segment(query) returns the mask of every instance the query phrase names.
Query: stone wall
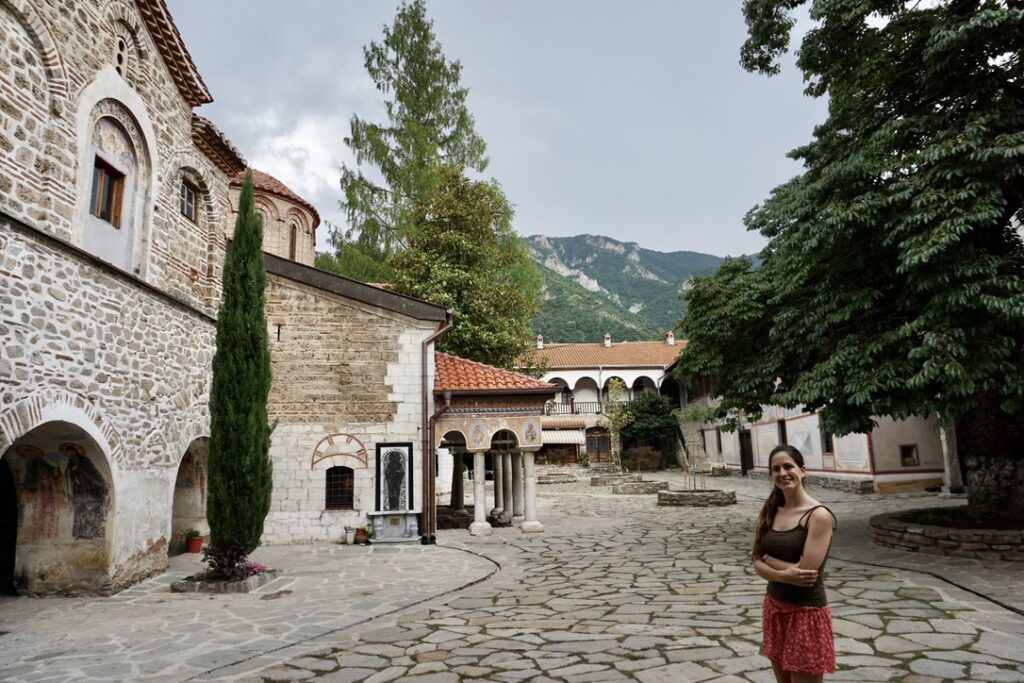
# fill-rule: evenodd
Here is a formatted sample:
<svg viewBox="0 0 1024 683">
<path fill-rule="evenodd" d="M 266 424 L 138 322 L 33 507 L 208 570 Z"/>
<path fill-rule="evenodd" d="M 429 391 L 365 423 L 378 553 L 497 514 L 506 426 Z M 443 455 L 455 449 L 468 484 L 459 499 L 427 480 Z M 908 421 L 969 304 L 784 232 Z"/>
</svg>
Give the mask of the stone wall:
<svg viewBox="0 0 1024 683">
<path fill-rule="evenodd" d="M 736 504 L 736 496 L 735 491 L 709 490 L 692 490 L 690 491 L 659 491 L 657 503 L 660 506 L 687 506 L 698 507 L 721 506 Z"/>
<path fill-rule="evenodd" d="M 310 266 L 314 266 L 316 243 L 313 214 L 304 206 L 285 198 L 258 189 L 254 191 L 255 207 L 264 224 L 263 248 L 266 252 Z M 230 189 L 231 218 L 226 228 L 227 236 L 232 237 L 241 187 L 233 184 Z M 291 259 L 291 230 L 294 225 L 296 229 L 295 257 Z"/>
<path fill-rule="evenodd" d="M 810 487 L 815 486 L 854 493 L 873 493 L 875 489 L 874 481 L 869 478 L 855 478 L 823 475 L 814 473 L 808 473 L 804 480 L 805 484 Z M 771 480 L 766 469 L 755 469 L 748 472 L 748 478 Z"/>
<path fill-rule="evenodd" d="M 654 481 L 648 482 L 641 481 L 637 482 L 623 482 L 612 484 L 612 493 L 618 495 L 634 495 L 655 493 L 668 490 L 670 483 L 663 481 Z"/>
<path fill-rule="evenodd" d="M 9 0 L 0 4 L 0 151 L 0 211 L 85 250 L 93 250 L 84 236 L 94 165 L 88 149 L 97 112 L 120 109 L 139 128 L 139 153 L 148 163 L 148 174 L 139 180 L 137 211 L 126 218 L 136 235 L 134 269 L 147 282 L 212 313 L 217 305 L 224 225 L 229 213 L 226 175 L 196 149 L 191 138 L 192 107 L 182 98 L 154 42 L 131 4 L 110 1 L 68 4 L 59 0 L 30 3 L 26 0 Z M 185 172 L 198 179 L 203 200 L 198 224 L 178 212 L 179 185 Z"/>
<path fill-rule="evenodd" d="M 0 454 L 10 457 L 9 446 L 32 440 L 32 431 L 51 423 L 69 424 L 68 430 L 95 442 L 109 471 L 115 525 L 108 540 L 105 588 L 122 585 L 165 566 L 176 470 L 191 441 L 208 433 L 207 405 L 215 328 L 211 318 L 31 228 L 0 218 L 0 392 Z M 52 588 L 54 569 L 46 570 L 41 558 L 18 554 L 19 565 L 49 571 Z M 58 564 L 63 561 L 57 554 L 49 559 Z M 36 580 L 26 576 L 29 587 Z"/>
<path fill-rule="evenodd" d="M 267 291 L 267 319 L 271 329 L 270 346 L 273 381 L 268 408 L 270 419 L 279 422 L 272 436 L 271 455 L 274 465 L 274 493 L 263 540 L 268 543 L 337 541 L 344 536 L 344 527 L 366 524 L 366 513 L 375 509 L 375 447 L 381 443 L 413 443 L 414 507 L 421 507 L 421 342 L 434 331 L 436 323 L 417 320 L 360 303 L 278 275 L 269 275 Z M 353 510 L 325 510 L 325 471 L 332 466 L 350 467 L 355 475 Z M 429 387 L 433 381 L 433 348 L 428 349 Z"/>
<path fill-rule="evenodd" d="M 958 529 L 901 521 L 899 513 L 875 515 L 870 520 L 873 539 L 876 544 L 886 547 L 933 555 L 1007 561 L 1024 562 L 1024 532 L 1018 530 Z"/>
</svg>

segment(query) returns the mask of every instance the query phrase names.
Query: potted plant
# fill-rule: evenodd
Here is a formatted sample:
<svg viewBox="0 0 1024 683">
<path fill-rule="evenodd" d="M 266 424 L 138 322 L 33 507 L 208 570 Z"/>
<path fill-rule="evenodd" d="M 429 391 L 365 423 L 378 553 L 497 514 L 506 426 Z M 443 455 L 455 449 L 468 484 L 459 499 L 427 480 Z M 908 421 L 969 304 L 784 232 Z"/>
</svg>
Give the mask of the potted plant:
<svg viewBox="0 0 1024 683">
<path fill-rule="evenodd" d="M 367 524 L 356 528 L 354 542 L 357 544 L 369 544 L 369 539 L 373 536 L 372 524 Z"/>
<path fill-rule="evenodd" d="M 191 527 L 184 529 L 183 534 L 185 541 L 185 552 L 190 553 L 199 553 L 201 550 L 203 541 L 203 537 L 197 529 Z"/>
</svg>

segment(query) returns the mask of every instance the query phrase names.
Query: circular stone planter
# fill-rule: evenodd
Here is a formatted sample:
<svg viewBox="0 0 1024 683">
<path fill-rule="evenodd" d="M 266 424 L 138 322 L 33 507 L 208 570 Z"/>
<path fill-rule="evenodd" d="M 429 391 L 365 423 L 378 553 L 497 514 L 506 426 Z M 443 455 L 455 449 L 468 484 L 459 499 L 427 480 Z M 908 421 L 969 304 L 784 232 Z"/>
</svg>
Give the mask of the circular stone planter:
<svg viewBox="0 0 1024 683">
<path fill-rule="evenodd" d="M 612 493 L 618 495 L 632 495 L 651 494 L 668 490 L 670 484 L 665 481 L 654 481 L 650 482 L 638 481 L 633 482 L 624 482 L 613 484 L 612 489 Z"/>
<path fill-rule="evenodd" d="M 732 505 L 737 503 L 735 491 L 711 490 L 692 490 L 690 491 L 662 491 L 658 493 L 657 505 L 662 506 L 688 506 L 703 507 Z"/>
<path fill-rule="evenodd" d="M 205 580 L 203 574 L 190 576 L 181 581 L 173 582 L 170 587 L 171 592 L 184 593 L 229 594 L 240 593 L 248 593 L 270 582 L 278 576 L 278 570 L 266 570 L 258 574 L 252 575 L 244 579 L 235 581 L 213 580 Z"/>
<path fill-rule="evenodd" d="M 980 559 L 1024 562 L 1024 530 L 964 529 L 930 525 L 900 520 L 900 513 L 878 514 L 869 519 L 874 543 L 884 547 L 927 554 Z"/>
<path fill-rule="evenodd" d="M 569 473 L 548 473 L 537 476 L 536 480 L 538 484 L 558 484 L 575 483 L 577 479 L 576 475 Z"/>
<path fill-rule="evenodd" d="M 613 474 L 604 474 L 592 476 L 590 482 L 590 486 L 610 486 L 618 483 L 631 482 L 637 482 L 642 481 L 642 475 L 638 474 L 618 473 Z"/>
</svg>

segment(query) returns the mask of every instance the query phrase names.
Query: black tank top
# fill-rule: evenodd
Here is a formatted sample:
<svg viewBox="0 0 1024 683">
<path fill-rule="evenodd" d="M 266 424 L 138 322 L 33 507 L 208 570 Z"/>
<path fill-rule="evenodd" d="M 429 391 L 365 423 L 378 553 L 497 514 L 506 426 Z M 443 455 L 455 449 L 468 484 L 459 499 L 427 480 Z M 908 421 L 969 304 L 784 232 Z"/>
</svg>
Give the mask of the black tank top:
<svg viewBox="0 0 1024 683">
<path fill-rule="evenodd" d="M 836 528 L 835 516 L 824 504 L 812 508 L 802 515 L 795 527 L 784 531 L 768 530 L 764 539 L 764 552 L 772 557 L 791 563 L 798 563 L 802 555 L 808 533 L 806 523 L 811 513 L 820 507 L 826 509 L 833 518 L 833 529 Z M 767 591 L 770 596 L 779 601 L 793 604 L 820 607 L 828 604 L 824 586 L 824 571 L 829 549 L 819 569 L 817 581 L 813 586 L 808 587 L 779 582 L 769 582 Z"/>
</svg>

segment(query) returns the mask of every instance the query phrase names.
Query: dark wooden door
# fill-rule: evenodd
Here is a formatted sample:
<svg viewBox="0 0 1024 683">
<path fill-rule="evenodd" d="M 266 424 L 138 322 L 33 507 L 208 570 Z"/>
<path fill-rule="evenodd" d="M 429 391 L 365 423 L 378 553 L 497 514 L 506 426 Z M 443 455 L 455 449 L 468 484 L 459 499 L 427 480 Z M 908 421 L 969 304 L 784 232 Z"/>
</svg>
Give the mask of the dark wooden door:
<svg viewBox="0 0 1024 683">
<path fill-rule="evenodd" d="M 746 429 L 738 431 L 739 437 L 740 448 L 741 470 L 742 474 L 746 475 L 754 467 L 753 460 L 752 435 L 750 430 Z"/>
</svg>

